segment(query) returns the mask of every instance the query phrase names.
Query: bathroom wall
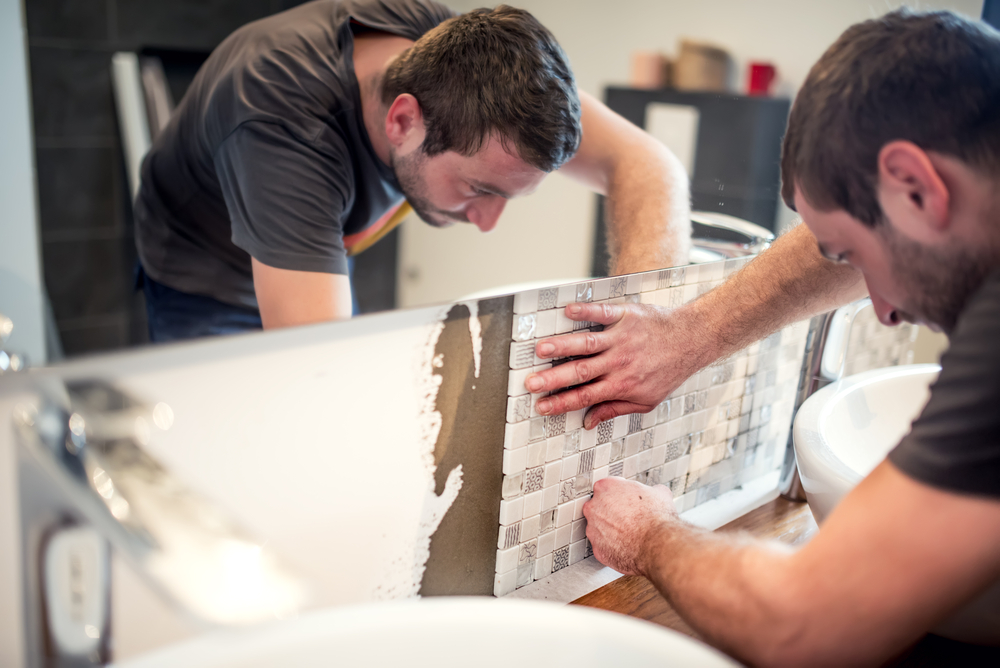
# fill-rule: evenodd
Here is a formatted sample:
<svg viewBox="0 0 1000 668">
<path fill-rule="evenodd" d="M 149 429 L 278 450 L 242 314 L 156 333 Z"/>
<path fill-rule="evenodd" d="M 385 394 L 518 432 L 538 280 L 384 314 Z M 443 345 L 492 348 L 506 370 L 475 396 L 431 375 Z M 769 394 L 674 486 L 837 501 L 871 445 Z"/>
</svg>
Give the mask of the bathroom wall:
<svg viewBox="0 0 1000 668">
<path fill-rule="evenodd" d="M 630 52 L 639 49 L 675 52 L 678 39 L 683 36 L 720 43 L 733 53 L 736 63 L 737 85 L 741 87 L 748 60 L 763 60 L 776 64 L 780 80 L 776 93 L 792 98 L 811 66 L 842 31 L 855 22 L 866 20 L 904 4 L 924 9 L 948 9 L 979 19 L 983 0 L 924 0 L 916 2 L 855 0 L 804 2 L 793 0 L 710 0 L 689 3 L 682 0 L 576 0 L 524 0 L 510 4 L 528 9 L 553 32 L 568 55 L 580 88 L 601 99 L 608 85 L 624 85 L 628 80 Z M 496 229 L 486 236 L 474 229 L 436 230 L 411 217 L 404 225 L 400 254 L 399 299 L 401 306 L 435 303 L 496 286 L 535 280 L 563 281 L 587 278 L 593 253 L 594 196 L 574 182 L 558 174 L 550 176 L 532 196 L 510 202 Z M 448 4 L 463 11 L 490 4 L 474 0 L 453 0 Z M 782 206 L 776 229 L 786 229 L 794 214 Z"/>
<path fill-rule="evenodd" d="M 681 514 L 764 476 L 781 466 L 791 423 L 792 411 L 802 367 L 808 321 L 799 322 L 693 375 L 652 412 L 615 417 L 588 431 L 582 429 L 584 409 L 564 416 L 540 417 L 533 409 L 538 396 L 528 394 L 523 381 L 527 375 L 566 360 L 546 362 L 533 356 L 536 341 L 551 335 L 586 330 L 589 323 L 575 323 L 564 316 L 562 306 L 575 301 L 602 303 L 647 303 L 675 307 L 697 298 L 740 269 L 750 258 L 744 258 L 522 292 L 515 296 L 509 362 L 510 368 L 504 446 L 502 499 L 500 503 L 494 594 L 500 597 L 549 577 L 591 555 L 582 510 L 597 480 L 614 475 L 649 484 L 668 484 Z"/>
</svg>

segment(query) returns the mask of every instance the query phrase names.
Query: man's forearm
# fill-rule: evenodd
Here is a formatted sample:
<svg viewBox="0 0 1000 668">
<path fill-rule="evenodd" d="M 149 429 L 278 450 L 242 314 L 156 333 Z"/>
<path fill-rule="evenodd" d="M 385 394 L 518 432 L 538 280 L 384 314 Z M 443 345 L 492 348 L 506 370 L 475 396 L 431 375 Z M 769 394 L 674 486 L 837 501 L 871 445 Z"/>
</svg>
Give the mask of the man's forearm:
<svg viewBox="0 0 1000 668">
<path fill-rule="evenodd" d="M 605 206 L 608 246 L 611 258 L 610 273 L 616 275 L 645 271 L 687 264 L 691 243 L 690 212 L 687 177 L 681 164 L 671 153 L 644 135 L 626 159 L 622 161 L 611 174 Z"/>
<path fill-rule="evenodd" d="M 868 292 L 860 272 L 846 265 L 834 264 L 820 255 L 815 239 L 804 225 L 800 225 L 781 237 L 766 251 L 719 287 L 684 307 L 705 342 L 710 341 L 714 359 L 726 357 L 792 323 L 833 309 L 865 296 Z"/>
<path fill-rule="evenodd" d="M 733 534 L 715 534 L 676 520 L 651 537 L 647 552 L 654 561 L 643 566 L 642 572 L 688 623 L 713 645 L 753 665 L 769 665 L 780 662 L 787 647 L 792 644 L 799 631 L 795 617 L 784 603 L 781 574 L 792 553 L 781 545 L 760 543 Z"/>
</svg>

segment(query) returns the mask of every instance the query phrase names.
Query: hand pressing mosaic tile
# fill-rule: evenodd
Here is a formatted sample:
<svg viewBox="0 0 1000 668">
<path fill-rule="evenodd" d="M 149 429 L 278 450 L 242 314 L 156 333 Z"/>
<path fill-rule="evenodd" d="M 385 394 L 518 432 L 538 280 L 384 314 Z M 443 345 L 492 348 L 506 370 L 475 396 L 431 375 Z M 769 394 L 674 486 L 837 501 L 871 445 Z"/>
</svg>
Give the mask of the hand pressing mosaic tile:
<svg viewBox="0 0 1000 668">
<path fill-rule="evenodd" d="M 559 363 L 534 357 L 534 345 L 540 338 L 598 327 L 591 323 L 576 323 L 565 316 L 563 307 L 572 302 L 650 303 L 668 307 L 683 305 L 710 290 L 750 260 L 743 258 L 523 292 L 515 296 L 511 346 L 501 508 L 494 592 L 499 597 L 576 563 L 591 554 L 582 511 L 596 481 L 608 476 L 620 476 L 647 484 L 669 485 L 681 513 L 774 470 L 781 462 L 790 427 L 792 410 L 800 375 L 808 322 L 798 323 L 693 376 L 650 413 L 619 416 L 588 431 L 583 429 L 584 409 L 563 416 L 541 417 L 533 410 L 539 395 L 530 395 L 524 386 L 525 377 Z"/>
</svg>

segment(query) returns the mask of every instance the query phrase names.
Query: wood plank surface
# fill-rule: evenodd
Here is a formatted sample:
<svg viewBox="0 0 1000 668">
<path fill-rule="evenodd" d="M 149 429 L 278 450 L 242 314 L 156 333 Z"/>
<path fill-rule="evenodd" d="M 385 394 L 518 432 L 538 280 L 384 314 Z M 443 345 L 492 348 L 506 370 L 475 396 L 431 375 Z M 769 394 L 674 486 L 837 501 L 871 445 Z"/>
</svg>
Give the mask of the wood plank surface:
<svg viewBox="0 0 1000 668">
<path fill-rule="evenodd" d="M 684 621 L 648 580 L 639 576 L 624 576 L 572 602 L 572 604 L 588 606 L 621 613 L 658 624 L 696 638 L 701 639 Z M 807 540 L 819 529 L 806 503 L 788 501 L 780 497 L 720 528 L 719 532 L 744 532 L 760 539 L 775 540 L 791 545 L 799 545 Z"/>
</svg>

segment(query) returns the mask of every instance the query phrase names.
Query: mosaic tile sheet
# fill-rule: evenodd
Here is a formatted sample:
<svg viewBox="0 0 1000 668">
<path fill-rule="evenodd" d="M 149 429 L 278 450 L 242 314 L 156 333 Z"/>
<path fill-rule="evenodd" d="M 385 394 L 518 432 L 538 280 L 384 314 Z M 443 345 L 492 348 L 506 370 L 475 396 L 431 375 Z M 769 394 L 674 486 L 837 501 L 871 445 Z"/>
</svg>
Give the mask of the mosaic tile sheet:
<svg viewBox="0 0 1000 668">
<path fill-rule="evenodd" d="M 591 494 L 594 482 L 608 476 L 621 476 L 647 484 L 665 484 L 671 487 L 680 513 L 774 470 L 783 459 L 809 322 L 800 322 L 694 375 L 650 413 L 620 416 L 586 432 L 582 427 L 585 410 L 558 417 L 540 417 L 533 409 L 539 395 L 529 395 L 523 384 L 527 375 L 561 362 L 534 358 L 533 345 L 540 338 L 590 328 L 590 323 L 575 323 L 564 316 L 563 306 L 574 301 L 650 303 L 674 308 L 707 292 L 746 263 L 749 257 L 524 292 L 515 296 L 511 347 L 502 495 L 494 593 L 499 597 L 579 561 L 591 554 L 582 509 Z"/>
<path fill-rule="evenodd" d="M 850 335 L 846 354 L 845 377 L 873 369 L 914 363 L 914 347 L 919 331 L 918 325 L 907 324 L 891 327 L 880 324 L 873 308 L 869 307 L 862 310 L 855 316 Z"/>
</svg>

